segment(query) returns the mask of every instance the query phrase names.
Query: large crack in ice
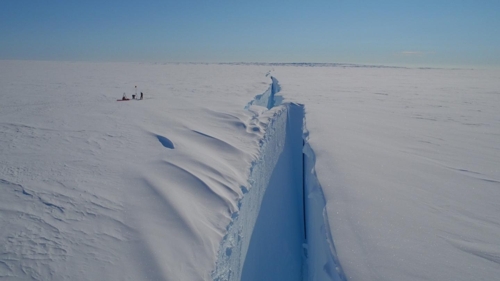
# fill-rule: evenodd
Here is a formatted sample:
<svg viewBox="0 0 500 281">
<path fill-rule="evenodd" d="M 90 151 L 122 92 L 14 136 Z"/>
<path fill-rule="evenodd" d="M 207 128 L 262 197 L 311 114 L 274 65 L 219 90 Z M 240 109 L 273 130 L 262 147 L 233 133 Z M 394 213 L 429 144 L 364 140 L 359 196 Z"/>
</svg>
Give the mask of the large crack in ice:
<svg viewBox="0 0 500 281">
<path fill-rule="evenodd" d="M 271 76 L 271 84 L 266 92 L 255 97 L 245 108 L 253 112 L 256 118 L 267 124 L 264 136 L 260 143 L 260 156 L 252 165 L 249 178 L 249 188 L 239 203 L 239 210 L 232 214 L 232 220 L 221 243 L 215 269 L 211 274 L 214 281 L 231 280 L 346 280 L 336 256 L 336 252 L 328 223 L 325 198 L 315 172 L 315 154 L 308 142 L 308 133 L 305 127 L 305 114 L 304 105 L 290 102 L 283 103 L 282 97 L 277 95 L 281 88 L 277 79 Z"/>
</svg>

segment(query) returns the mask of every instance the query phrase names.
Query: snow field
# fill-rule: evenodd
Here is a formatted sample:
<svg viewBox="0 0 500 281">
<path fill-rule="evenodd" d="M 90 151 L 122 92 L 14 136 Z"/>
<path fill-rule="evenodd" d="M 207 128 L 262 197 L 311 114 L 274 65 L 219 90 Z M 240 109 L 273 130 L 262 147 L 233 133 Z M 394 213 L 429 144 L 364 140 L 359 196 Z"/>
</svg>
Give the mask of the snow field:
<svg viewBox="0 0 500 281">
<path fill-rule="evenodd" d="M 244 192 L 248 187 L 249 167 L 258 154 L 258 143 L 263 133 L 262 124 L 255 123 L 251 113 L 242 109 L 248 98 L 264 90 L 269 85 L 262 68 L 246 68 L 209 65 L 166 65 L 27 62 L 2 62 L 0 66 L 2 93 L 0 123 L 1 151 L 0 168 L 0 277 L 10 280 L 210 280 L 220 242 Z M 115 102 L 123 93 L 133 91 L 135 84 L 146 94 L 143 101 Z"/>
<path fill-rule="evenodd" d="M 214 280 L 266 280 L 393 280 L 495 280 L 499 272 L 499 167 L 500 97 L 498 71 L 354 67 L 346 65 L 227 65 L 16 62 L 0 62 L 0 280 Z M 126 91 L 129 97 L 136 84 L 146 94 L 143 101 L 115 102 Z M 242 108 L 255 93 L 264 93 L 247 105 L 247 111 Z M 276 79 L 264 76 L 272 66 Z M 304 127 L 304 109 L 307 120 L 307 132 Z"/>
<path fill-rule="evenodd" d="M 499 261 L 500 206 L 498 202 L 500 170 L 500 144 L 499 140 L 500 116 L 499 72 L 494 70 L 398 69 L 324 67 L 275 67 L 274 75 L 280 79 L 283 96 L 289 100 L 306 104 L 307 127 L 310 133 L 308 142 L 314 150 L 316 157 L 315 170 L 325 196 L 328 219 L 337 255 L 347 280 L 495 280 L 500 272 Z"/>
<path fill-rule="evenodd" d="M 0 219 L 2 246 L 0 276 L 8 279 L 109 280 L 274 280 L 278 279 L 301 280 L 306 272 L 302 167 L 303 125 L 304 113 L 301 105 L 290 103 L 280 105 L 279 82 L 273 77 L 263 96 L 264 107 L 249 104 L 248 110 L 236 110 L 269 83 L 261 67 L 249 72 L 249 66 L 233 66 L 229 72 L 245 70 L 236 76 L 228 74 L 215 85 L 209 73 L 228 71 L 228 66 L 210 66 L 18 62 L 6 62 L 2 67 L 4 91 L 1 121 L 2 151 L 1 198 L 2 215 Z M 135 83 L 148 85 L 143 101 L 116 102 L 123 90 L 129 93 Z M 237 97 L 240 79 L 250 73 L 247 94 Z M 124 87 L 116 86 L 116 80 L 139 75 Z M 224 84 L 237 86 L 221 94 L 213 89 Z M 169 84 L 158 83 L 164 74 L 173 82 Z"/>
</svg>

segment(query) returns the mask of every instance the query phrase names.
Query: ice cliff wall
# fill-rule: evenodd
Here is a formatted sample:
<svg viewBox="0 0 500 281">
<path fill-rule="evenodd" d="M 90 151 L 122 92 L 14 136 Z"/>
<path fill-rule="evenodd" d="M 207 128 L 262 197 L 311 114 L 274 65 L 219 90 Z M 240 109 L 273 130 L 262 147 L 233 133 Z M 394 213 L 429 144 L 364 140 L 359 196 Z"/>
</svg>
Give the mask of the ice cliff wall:
<svg viewBox="0 0 500 281">
<path fill-rule="evenodd" d="M 303 174 L 302 157 L 302 132 L 303 106 L 295 104 L 285 104 L 280 107 L 271 127 L 280 126 L 281 128 L 275 131 L 281 135 L 274 134 L 275 143 L 266 146 L 264 153 L 277 159 L 275 167 L 264 167 L 271 172 L 268 180 L 260 184 L 265 188 L 265 192 L 251 237 L 243 268 L 241 281 L 260 280 L 302 280 L 303 266 L 303 245 L 305 241 L 305 235 L 302 193 Z M 253 182 L 258 182 L 260 178 L 258 173 L 252 174 Z"/>
<path fill-rule="evenodd" d="M 252 164 L 249 180 L 249 189 L 239 203 L 239 210 L 231 215 L 233 219 L 227 228 L 227 232 L 220 246 L 218 259 L 212 275 L 213 280 L 249 280 L 345 280 L 336 256 L 325 210 L 325 200 L 314 170 L 315 160 L 314 153 L 307 142 L 308 135 L 304 127 L 305 113 L 303 105 L 294 103 L 282 103 L 282 97 L 276 95 L 281 88 L 277 80 L 271 76 L 272 82 L 268 90 L 261 95 L 256 96 L 245 108 L 255 112 L 255 117 L 267 124 L 264 136 L 260 143 L 260 157 Z M 266 107 L 265 111 L 255 110 L 255 106 Z"/>
</svg>

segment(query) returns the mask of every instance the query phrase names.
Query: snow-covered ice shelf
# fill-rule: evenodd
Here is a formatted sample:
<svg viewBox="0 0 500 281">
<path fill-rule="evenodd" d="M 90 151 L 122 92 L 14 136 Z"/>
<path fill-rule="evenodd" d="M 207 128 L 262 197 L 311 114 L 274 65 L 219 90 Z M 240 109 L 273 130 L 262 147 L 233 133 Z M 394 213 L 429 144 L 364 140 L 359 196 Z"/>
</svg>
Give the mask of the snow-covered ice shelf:
<svg viewBox="0 0 500 281">
<path fill-rule="evenodd" d="M 255 65 L 26 62 L 1 61 L 0 72 L 0 279 L 12 280 L 232 280 L 290 280 L 494 280 L 500 273 L 500 226 L 498 197 L 500 192 L 500 116 L 500 79 L 497 71 L 382 68 L 341 65 Z M 143 101 L 115 102 L 125 91 L 130 97 L 136 85 L 146 95 Z"/>
</svg>

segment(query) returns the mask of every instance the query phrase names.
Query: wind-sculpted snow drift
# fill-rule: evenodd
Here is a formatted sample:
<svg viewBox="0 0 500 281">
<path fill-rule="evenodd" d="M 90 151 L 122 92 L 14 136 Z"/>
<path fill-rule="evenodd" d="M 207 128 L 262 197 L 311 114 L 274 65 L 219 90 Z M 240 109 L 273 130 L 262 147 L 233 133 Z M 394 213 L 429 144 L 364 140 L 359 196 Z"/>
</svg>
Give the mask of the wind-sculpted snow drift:
<svg viewBox="0 0 500 281">
<path fill-rule="evenodd" d="M 277 79 L 271 76 L 272 82 L 268 90 L 261 95 L 257 95 L 245 108 L 254 113 L 254 119 L 263 121 L 267 126 L 264 136 L 260 142 L 260 157 L 252 163 L 249 181 L 250 187 L 239 203 L 239 210 L 232 214 L 233 221 L 227 226 L 227 232 L 220 246 L 216 267 L 211 276 L 216 281 L 230 280 L 343 280 L 343 273 L 336 257 L 325 208 L 325 199 L 314 171 L 315 159 L 314 153 L 307 142 L 308 135 L 305 131 L 305 114 L 303 105 L 290 102 L 282 103 L 282 97 L 276 95 L 281 89 Z"/>
</svg>

